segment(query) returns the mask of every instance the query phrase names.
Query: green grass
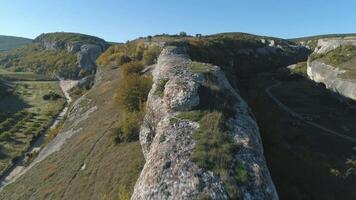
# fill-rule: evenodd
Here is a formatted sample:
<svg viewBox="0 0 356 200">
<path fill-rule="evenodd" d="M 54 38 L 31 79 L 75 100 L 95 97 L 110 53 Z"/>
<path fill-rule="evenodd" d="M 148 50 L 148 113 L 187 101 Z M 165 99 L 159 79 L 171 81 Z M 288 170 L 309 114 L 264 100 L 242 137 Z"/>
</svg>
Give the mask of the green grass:
<svg viewBox="0 0 356 200">
<path fill-rule="evenodd" d="M 55 78 L 40 74 L 36 74 L 32 72 L 14 72 L 5 70 L 0 68 L 0 78 L 10 81 L 47 81 L 56 80 L 56 78 Z"/>
<path fill-rule="evenodd" d="M 190 67 L 191 67 L 192 72 L 195 73 L 206 73 L 210 72 L 212 66 L 209 64 L 202 63 L 198 62 L 192 62 Z"/>
<path fill-rule="evenodd" d="M 0 155 L 0 175 L 11 165 L 13 159 L 22 155 L 27 150 L 30 145 L 30 142 L 41 133 L 45 132 L 49 126 L 50 126 L 55 115 L 57 115 L 64 105 L 64 97 L 56 100 L 44 100 L 43 96 L 52 92 L 59 94 L 62 94 L 57 81 L 37 81 L 34 79 L 30 81 L 17 81 L 11 82 L 13 85 L 13 92 L 0 97 L 0 144 L 1 148 Z M 31 74 L 30 78 L 34 78 L 34 74 Z M 18 76 L 24 76 L 21 72 Z M 12 72 L 11 75 L 15 75 Z"/>
<path fill-rule="evenodd" d="M 234 142 L 233 138 L 229 135 L 229 129 L 226 123 L 229 118 L 235 113 L 233 107 L 236 103 L 236 99 L 231 96 L 230 92 L 220 88 L 219 83 L 214 74 L 210 73 L 204 73 L 208 70 L 203 70 L 205 78 L 205 80 L 198 91 L 199 96 L 201 100 L 199 105 L 193 110 L 179 113 L 177 116 L 171 119 L 170 123 L 174 124 L 181 120 L 185 120 L 194 121 L 199 123 L 199 128 L 193 132 L 193 137 L 196 142 L 196 145 L 192 153 L 191 158 L 198 166 L 207 170 L 211 171 L 216 175 L 220 177 L 228 194 L 231 199 L 239 199 L 240 197 L 238 185 L 247 181 L 249 177 L 248 172 L 243 167 L 235 158 L 235 156 L 239 149 L 238 145 Z M 198 63 L 198 70 L 195 70 L 195 73 L 200 73 L 202 68 Z"/>
<path fill-rule="evenodd" d="M 160 79 L 158 82 L 157 87 L 155 91 L 155 94 L 161 97 L 163 97 L 164 93 L 165 86 L 168 81 L 167 79 Z"/>
<path fill-rule="evenodd" d="M 67 52 L 66 50 L 62 50 L 54 51 L 46 50 L 39 46 L 34 44 L 31 44 L 12 51 L 4 52 L 0 52 L 0 67 L 5 68 L 10 71 L 21 72 L 33 72 L 39 74 L 44 74 L 53 77 L 57 75 L 66 78 L 75 78 L 79 76 L 80 70 L 77 63 L 77 58 L 75 54 Z"/>
<path fill-rule="evenodd" d="M 192 111 L 182 112 L 177 115 L 176 117 L 180 119 L 193 121 L 198 122 L 206 113 L 204 111 L 198 110 L 194 110 Z"/>
<path fill-rule="evenodd" d="M 307 72 L 307 62 L 299 62 L 301 63 L 297 63 L 294 69 L 291 69 L 292 72 L 298 74 L 302 75 L 303 76 L 308 77 Z"/>
<path fill-rule="evenodd" d="M 195 131 L 193 136 L 196 141 L 196 146 L 192 154 L 192 160 L 198 164 L 198 166 L 213 172 L 221 178 L 231 199 L 235 199 L 239 198 L 238 186 L 238 182 L 246 182 L 248 178 L 248 174 L 234 157 L 238 149 L 238 147 L 230 136 L 229 136 L 224 124 L 225 119 L 222 112 L 214 111 L 215 112 L 210 112 L 201 117 L 199 121 L 199 129 Z"/>
<path fill-rule="evenodd" d="M 104 40 L 97 37 L 92 36 L 78 33 L 62 32 L 54 32 L 56 33 L 52 33 L 42 34 L 35 39 L 35 41 L 41 40 L 45 40 L 61 42 L 79 42 L 86 43 L 95 44 L 98 42 L 105 42 Z"/>
<path fill-rule="evenodd" d="M 311 60 L 318 60 L 318 59 L 323 62 L 334 67 L 336 67 L 342 70 L 344 70 L 347 72 L 339 74 L 338 77 L 347 80 L 356 80 L 356 46 L 350 45 L 345 45 L 337 48 L 331 51 L 326 54 L 312 54 L 311 56 Z"/>
<path fill-rule="evenodd" d="M 327 64 L 329 64 L 335 66 L 339 66 L 339 65 L 349 61 L 356 56 L 356 46 L 350 45 L 344 45 L 346 46 L 341 46 L 327 53 L 322 59 Z"/>
<path fill-rule="evenodd" d="M 10 36 L 1 36 L 0 34 L 0 51 L 6 51 L 15 49 L 30 43 L 33 41 L 30 39 L 25 38 Z"/>
</svg>

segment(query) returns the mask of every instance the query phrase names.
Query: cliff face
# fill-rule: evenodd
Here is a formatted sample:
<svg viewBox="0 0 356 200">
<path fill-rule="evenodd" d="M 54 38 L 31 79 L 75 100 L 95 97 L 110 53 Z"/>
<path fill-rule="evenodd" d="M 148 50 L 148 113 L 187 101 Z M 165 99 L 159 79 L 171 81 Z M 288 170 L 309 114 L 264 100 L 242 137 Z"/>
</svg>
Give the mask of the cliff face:
<svg viewBox="0 0 356 200">
<path fill-rule="evenodd" d="M 351 99 L 356 100 L 356 82 L 351 80 L 345 80 L 338 77 L 339 74 L 343 73 L 343 71 L 339 69 L 319 61 L 314 61 L 312 62 L 308 62 L 307 72 L 309 77 L 316 82 L 321 83 L 322 83 L 329 89 L 336 93 L 344 96 Z"/>
<path fill-rule="evenodd" d="M 356 39 L 340 39 L 334 38 L 336 39 L 322 39 L 318 40 L 317 47 L 314 52 L 315 53 L 320 54 L 324 54 L 329 52 L 341 46 L 346 45 L 352 45 L 356 46 Z"/>
<path fill-rule="evenodd" d="M 48 50 L 65 50 L 69 52 L 77 55 L 77 61 L 78 65 L 81 69 L 90 70 L 96 70 L 96 60 L 102 52 L 103 53 L 110 45 L 102 39 L 90 36 L 82 35 L 77 36 L 76 34 L 70 33 L 51 33 L 49 34 L 44 34 L 38 37 L 34 41 L 34 43 L 39 45 Z"/>
<path fill-rule="evenodd" d="M 353 57 L 352 53 L 339 51 L 333 52 L 338 48 L 356 46 L 356 40 L 352 39 L 322 39 L 318 41 L 318 45 L 313 54 L 321 58 L 313 60 L 309 57 L 307 68 L 307 73 L 310 78 L 311 79 L 317 82 L 322 83 L 329 89 L 334 92 L 343 96 L 351 99 L 356 100 L 356 83 L 353 77 L 352 77 L 355 70 L 355 66 L 353 62 L 354 57 Z M 333 57 L 330 59 L 335 62 L 335 60 L 346 60 L 336 65 L 329 64 L 325 62 L 324 58 L 328 53 L 333 53 Z M 351 76 L 345 76 L 348 72 Z"/>
<path fill-rule="evenodd" d="M 246 169 L 248 176 L 245 180 L 232 180 L 238 185 L 237 189 L 241 199 L 279 199 L 266 166 L 262 145 L 257 125 L 247 105 L 229 83 L 219 67 L 200 63 L 193 63 L 189 58 L 184 47 L 166 47 L 162 52 L 153 73 L 152 71 L 154 83 L 148 97 L 146 113 L 140 134 L 140 140 L 146 162 L 139 178 L 136 184 L 132 199 L 197 199 L 201 198 L 216 199 L 229 199 L 229 194 L 227 186 L 217 174 L 200 166 L 191 157 L 197 145 L 195 134 L 202 126 L 198 121 L 181 118 L 180 115 L 205 106 L 210 97 L 202 95 L 202 89 L 206 87 L 209 81 L 214 80 L 214 88 L 219 91 L 223 91 L 225 98 L 229 98 L 233 114 L 228 116 L 225 121 L 228 136 L 233 142 L 237 150 L 233 156 L 242 168 Z"/>
</svg>

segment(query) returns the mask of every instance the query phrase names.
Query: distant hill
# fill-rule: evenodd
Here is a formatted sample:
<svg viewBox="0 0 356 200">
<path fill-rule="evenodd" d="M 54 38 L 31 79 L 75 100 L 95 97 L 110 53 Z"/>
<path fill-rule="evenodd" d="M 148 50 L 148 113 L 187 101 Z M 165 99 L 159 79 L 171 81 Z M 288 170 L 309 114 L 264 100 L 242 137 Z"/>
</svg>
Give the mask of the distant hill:
<svg viewBox="0 0 356 200">
<path fill-rule="evenodd" d="M 31 43 L 32 41 L 31 39 L 19 37 L 9 36 L 4 36 L 0 35 L 0 51 L 4 51 L 11 50 L 18 48 L 27 44 Z"/>
<path fill-rule="evenodd" d="M 0 52 L 0 67 L 6 68 L 8 70 L 12 71 L 33 72 L 53 76 L 57 76 L 75 79 L 79 77 L 83 77 L 94 72 L 96 68 L 95 59 L 108 48 L 109 44 L 105 40 L 92 36 L 76 33 L 55 32 L 57 33 L 52 33 L 42 34 L 33 40 L 32 44 L 13 50 L 4 52 Z"/>
<path fill-rule="evenodd" d="M 331 34 L 319 35 L 296 38 L 294 38 L 288 39 L 291 41 L 303 44 L 308 46 L 312 49 L 315 49 L 317 45 L 319 39 L 323 39 L 338 38 L 343 39 L 352 38 L 356 37 L 356 33 L 349 33 L 345 34 Z"/>
</svg>

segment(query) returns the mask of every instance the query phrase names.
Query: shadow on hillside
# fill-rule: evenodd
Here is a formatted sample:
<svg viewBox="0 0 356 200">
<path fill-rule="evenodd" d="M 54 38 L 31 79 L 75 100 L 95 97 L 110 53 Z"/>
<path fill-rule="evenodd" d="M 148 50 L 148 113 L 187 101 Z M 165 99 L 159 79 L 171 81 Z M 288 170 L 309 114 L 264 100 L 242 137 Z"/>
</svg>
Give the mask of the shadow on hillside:
<svg viewBox="0 0 356 200">
<path fill-rule="evenodd" d="M 356 144 L 350 141 L 329 134 L 298 119 L 281 109 L 276 104 L 265 92 L 266 87 L 275 84 L 275 74 L 271 73 L 249 79 L 241 84 L 240 90 L 255 114 L 260 130 L 263 141 L 267 162 L 281 199 L 293 199 L 297 200 L 310 199 L 353 199 L 356 195 L 354 188 L 356 184 L 356 176 L 352 175 L 346 178 L 333 172 L 343 173 L 346 169 L 345 161 L 355 155 L 354 148 Z M 314 122 L 349 136 L 355 137 L 356 129 L 354 110 L 347 104 L 342 102 L 331 92 L 322 85 L 300 76 L 292 76 L 279 79 L 281 85 L 270 90 L 278 99 L 294 111 L 301 114 L 306 120 Z"/>
</svg>

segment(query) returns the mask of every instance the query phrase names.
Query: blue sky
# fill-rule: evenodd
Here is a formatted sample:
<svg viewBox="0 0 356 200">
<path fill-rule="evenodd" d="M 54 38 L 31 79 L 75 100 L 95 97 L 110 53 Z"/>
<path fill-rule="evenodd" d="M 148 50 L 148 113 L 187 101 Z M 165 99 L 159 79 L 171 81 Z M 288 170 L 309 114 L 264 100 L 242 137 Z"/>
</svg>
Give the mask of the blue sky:
<svg viewBox="0 0 356 200">
<path fill-rule="evenodd" d="M 101 37 L 109 41 L 119 42 L 134 39 L 138 37 L 163 33 L 175 34 L 184 31 L 190 34 L 200 33 L 205 34 L 210 34 L 222 32 L 245 32 L 264 35 L 288 38 L 330 33 L 351 33 L 356 32 L 356 1 L 352 0 L 235 0 L 131 0 L 20 0 L 1 0 L 0 5 L 0 35 L 12 35 L 33 38 L 42 33 L 60 31 L 84 33 Z"/>
</svg>

